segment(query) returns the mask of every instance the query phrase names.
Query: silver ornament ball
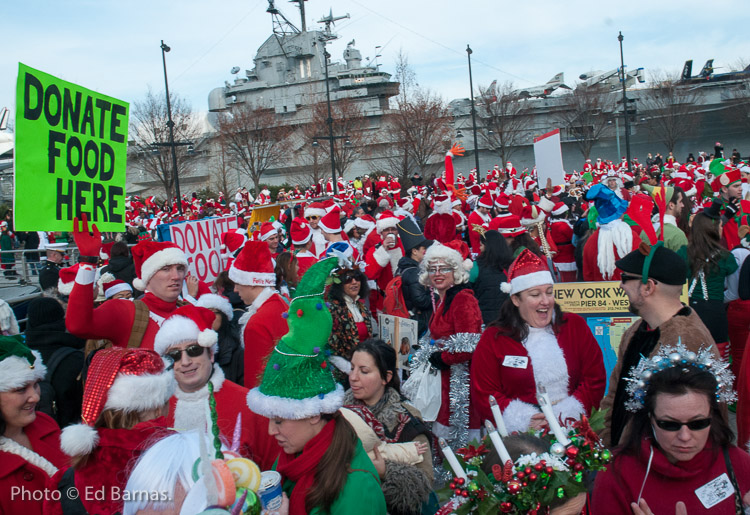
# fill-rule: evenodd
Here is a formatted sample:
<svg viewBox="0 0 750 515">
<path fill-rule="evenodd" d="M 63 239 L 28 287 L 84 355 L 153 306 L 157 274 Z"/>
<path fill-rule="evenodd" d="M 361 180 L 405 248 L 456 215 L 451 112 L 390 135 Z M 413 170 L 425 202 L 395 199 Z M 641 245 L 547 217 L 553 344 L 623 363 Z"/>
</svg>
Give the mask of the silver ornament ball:
<svg viewBox="0 0 750 515">
<path fill-rule="evenodd" d="M 558 442 L 556 442 L 551 446 L 550 451 L 552 455 L 559 457 L 563 456 L 565 453 L 565 446 Z"/>
</svg>

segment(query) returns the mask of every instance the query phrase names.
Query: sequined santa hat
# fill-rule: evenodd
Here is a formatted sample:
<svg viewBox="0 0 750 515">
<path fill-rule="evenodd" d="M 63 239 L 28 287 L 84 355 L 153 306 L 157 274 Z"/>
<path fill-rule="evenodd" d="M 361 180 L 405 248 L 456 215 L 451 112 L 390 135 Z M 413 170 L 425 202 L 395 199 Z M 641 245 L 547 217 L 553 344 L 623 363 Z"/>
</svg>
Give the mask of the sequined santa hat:
<svg viewBox="0 0 750 515">
<path fill-rule="evenodd" d="M 505 282 L 501 284 L 501 290 L 506 293 L 513 295 L 534 287 L 545 285 L 552 285 L 554 281 L 546 263 L 538 256 L 525 248 L 512 263 L 508 272 L 509 282 Z"/>
<path fill-rule="evenodd" d="M 165 363 L 157 353 L 151 350 L 113 347 L 96 352 L 89 367 L 83 397 L 81 417 L 82 423 L 69 426 L 63 429 L 60 440 L 63 452 L 72 457 L 90 454 L 99 443 L 99 435 L 94 426 L 104 410 L 119 410 L 126 413 L 147 411 L 162 408 L 173 394 L 176 385 L 172 371 L 166 371 Z"/>
<path fill-rule="evenodd" d="M 208 306 L 204 307 L 187 304 L 174 311 L 162 324 L 154 339 L 154 351 L 163 356 L 173 346 L 189 342 L 197 342 L 200 346 L 208 348 L 214 353 L 217 349 L 218 335 L 212 328 L 215 319 L 215 315 Z"/>
<path fill-rule="evenodd" d="M 248 241 L 244 246 L 232 264 L 228 275 L 231 280 L 241 285 L 252 286 L 264 286 L 275 287 L 276 283 L 276 276 L 269 248 L 265 242 L 259 241 Z"/>
</svg>

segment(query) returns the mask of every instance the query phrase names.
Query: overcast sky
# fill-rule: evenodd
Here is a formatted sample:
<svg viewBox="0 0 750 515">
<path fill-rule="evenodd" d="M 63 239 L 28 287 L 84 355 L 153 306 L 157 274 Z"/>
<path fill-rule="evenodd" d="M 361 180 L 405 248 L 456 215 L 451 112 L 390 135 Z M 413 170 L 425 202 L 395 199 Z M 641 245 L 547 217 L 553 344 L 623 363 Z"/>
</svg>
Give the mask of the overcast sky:
<svg viewBox="0 0 750 515">
<path fill-rule="evenodd" d="M 686 59 L 694 59 L 693 71 L 696 75 L 707 59 L 714 58 L 718 73 L 750 61 L 750 38 L 742 32 L 750 20 L 748 0 L 629 0 L 625 2 L 582 0 L 493 1 L 397 0 L 311 0 L 306 3 L 308 29 L 322 27 L 315 22 L 332 9 L 334 16 L 348 14 L 352 18 L 338 22 L 335 27 L 341 38 L 332 44 L 331 53 L 339 61 L 347 42 L 353 39 L 364 57 L 374 58 L 379 44 L 381 70 L 392 72 L 400 48 L 406 53 L 420 84 L 450 100 L 469 96 L 466 44 L 471 44 L 474 85 L 486 86 L 493 80 L 514 82 L 519 88 L 541 84 L 563 70 L 567 84 L 574 85 L 580 74 L 590 70 L 611 70 L 619 65 L 618 31 L 623 31 L 626 67 L 646 67 L 646 73 L 658 69 L 679 73 Z M 188 99 L 194 110 L 207 111 L 207 93 L 231 79 L 230 68 L 250 69 L 257 48 L 271 35 L 272 25 L 267 0 L 178 1 L 136 0 L 113 2 L 97 0 L 4 0 L 0 5 L 0 22 L 3 48 L 0 52 L 0 106 L 14 107 L 18 62 L 131 103 L 143 98 L 149 87 L 163 95 L 164 82 L 159 44 L 162 38 L 173 50 L 166 56 L 171 90 Z M 284 0 L 276 0 L 277 7 L 298 27 L 300 18 L 296 5 Z"/>
</svg>

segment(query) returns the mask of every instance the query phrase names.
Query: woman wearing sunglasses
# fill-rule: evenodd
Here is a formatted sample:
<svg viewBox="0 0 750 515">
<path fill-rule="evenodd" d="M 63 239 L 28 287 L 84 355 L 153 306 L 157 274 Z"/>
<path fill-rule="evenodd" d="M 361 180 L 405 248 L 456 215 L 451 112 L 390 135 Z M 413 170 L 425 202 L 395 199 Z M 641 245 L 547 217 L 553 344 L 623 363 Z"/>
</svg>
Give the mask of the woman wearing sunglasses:
<svg viewBox="0 0 750 515">
<path fill-rule="evenodd" d="M 329 290 L 327 296 L 333 320 L 333 328 L 329 340 L 329 347 L 333 354 L 350 360 L 354 348 L 360 343 L 372 337 L 372 315 L 369 309 L 362 300 L 368 298 L 370 291 L 365 274 L 358 268 L 344 268 L 336 277 Z"/>
<path fill-rule="evenodd" d="M 733 401 L 734 395 L 731 389 L 732 379 L 726 362 L 715 358 L 708 347 L 696 353 L 679 346 L 662 348 L 653 358 L 643 360 L 630 372 L 627 408 L 634 412 L 631 429 L 615 452 L 615 459 L 606 472 L 599 473 L 594 487 L 592 513 L 645 514 L 702 513 L 729 514 L 742 513 L 750 498 L 750 455 L 732 444 L 734 436 L 723 414 L 720 403 Z"/>
</svg>

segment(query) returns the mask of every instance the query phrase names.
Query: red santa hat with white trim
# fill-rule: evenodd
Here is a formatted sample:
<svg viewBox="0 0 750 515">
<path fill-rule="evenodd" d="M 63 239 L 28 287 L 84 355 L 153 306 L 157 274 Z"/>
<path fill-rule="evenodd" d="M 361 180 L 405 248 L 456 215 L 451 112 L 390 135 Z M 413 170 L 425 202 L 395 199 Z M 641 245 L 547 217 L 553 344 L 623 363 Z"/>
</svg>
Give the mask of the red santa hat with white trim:
<svg viewBox="0 0 750 515">
<path fill-rule="evenodd" d="M 195 305 L 199 307 L 220 311 L 226 315 L 228 320 L 231 321 L 235 315 L 231 304 L 228 298 L 222 295 L 210 293 L 206 293 L 201 295 L 200 296 Z"/>
<path fill-rule="evenodd" d="M 491 194 L 487 191 L 477 202 L 477 207 L 483 207 L 489 209 L 491 209 L 493 205 L 493 200 Z"/>
<path fill-rule="evenodd" d="M 560 201 L 555 204 L 553 210 L 552 208 L 551 214 L 554 216 L 560 216 L 562 215 L 569 210 L 569 208 L 564 202 Z"/>
<path fill-rule="evenodd" d="M 324 205 L 320 202 L 314 202 L 305 207 L 304 214 L 305 219 L 310 216 L 315 216 L 322 217 L 326 214 L 326 210 Z"/>
<path fill-rule="evenodd" d="M 133 282 L 133 287 L 141 291 L 145 291 L 148 283 L 152 276 L 164 266 L 177 265 L 181 264 L 187 267 L 188 265 L 187 259 L 184 253 L 178 246 L 171 242 L 141 241 L 132 248 L 133 259 L 135 267 L 136 277 Z"/>
<path fill-rule="evenodd" d="M 401 219 L 388 210 L 382 212 L 377 220 L 376 225 L 376 229 L 378 234 L 382 233 L 383 230 L 387 228 L 396 228 L 397 224 Z"/>
<path fill-rule="evenodd" d="M 146 349 L 113 347 L 96 352 L 88 369 L 88 378 L 85 384 L 81 413 L 82 423 L 69 426 L 62 431 L 60 441 L 62 450 L 71 457 L 86 455 L 92 452 L 99 442 L 99 434 L 94 427 L 104 410 L 120 410 L 127 413 L 134 412 L 145 412 L 163 407 L 174 393 L 176 383 L 172 371 L 166 369 L 164 361 L 156 352 Z"/>
<path fill-rule="evenodd" d="M 258 236 L 257 236 L 260 241 L 267 241 L 271 236 L 278 235 L 278 231 L 274 224 L 270 222 L 264 222 L 258 232 Z"/>
<path fill-rule="evenodd" d="M 292 220 L 290 229 L 291 237 L 293 245 L 305 245 L 312 237 L 312 232 L 309 226 L 303 218 L 297 217 Z"/>
<path fill-rule="evenodd" d="M 524 249 L 512 263 L 508 272 L 509 282 L 501 284 L 501 290 L 506 293 L 513 295 L 534 287 L 545 285 L 552 285 L 554 282 L 546 263 L 543 262 L 541 258 L 527 249 Z"/>
<path fill-rule="evenodd" d="M 229 271 L 229 278 L 236 283 L 248 286 L 262 286 L 275 287 L 276 283 L 276 277 L 270 251 L 267 244 L 261 241 L 248 241 L 244 246 L 233 263 Z"/>
<path fill-rule="evenodd" d="M 130 291 L 132 294 L 132 287 L 126 282 L 115 278 L 112 274 L 107 272 L 100 277 L 98 283 L 100 287 L 102 295 L 107 299 L 109 299 L 118 293 L 125 291 Z"/>
<path fill-rule="evenodd" d="M 342 229 L 340 221 L 340 209 L 337 207 L 330 211 L 324 216 L 320 220 L 318 226 L 322 231 L 329 234 L 333 234 L 340 233 Z"/>
<path fill-rule="evenodd" d="M 208 306 L 203 307 L 187 304 L 174 311 L 162 324 L 154 339 L 154 351 L 163 357 L 171 347 L 184 343 L 196 342 L 201 346 L 211 349 L 212 354 L 216 352 L 218 339 L 217 333 L 211 328 L 215 320 L 215 315 Z M 209 305 L 211 301 L 206 301 Z"/>
</svg>

